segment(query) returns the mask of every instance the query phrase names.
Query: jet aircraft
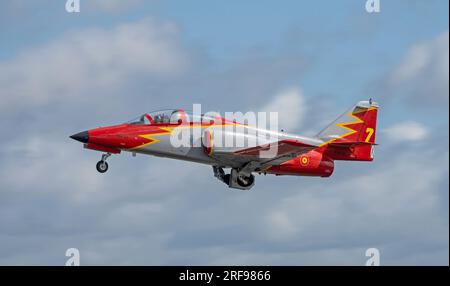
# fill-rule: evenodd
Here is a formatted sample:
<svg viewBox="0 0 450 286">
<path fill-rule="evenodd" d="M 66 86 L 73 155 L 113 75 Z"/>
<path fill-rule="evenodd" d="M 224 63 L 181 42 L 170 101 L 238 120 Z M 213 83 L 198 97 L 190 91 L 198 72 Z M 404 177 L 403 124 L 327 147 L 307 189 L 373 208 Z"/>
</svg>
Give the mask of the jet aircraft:
<svg viewBox="0 0 450 286">
<path fill-rule="evenodd" d="M 265 174 L 328 177 L 332 175 L 335 161 L 341 160 L 354 161 L 372 161 L 375 142 L 378 104 L 370 100 L 359 102 L 314 136 L 308 137 L 270 130 L 228 120 L 220 116 L 210 117 L 204 115 L 196 116 L 182 109 L 164 110 L 143 114 L 136 119 L 122 124 L 92 129 L 72 135 L 71 138 L 83 143 L 85 148 L 103 152 L 101 159 L 96 166 L 98 172 L 103 173 L 108 170 L 107 158 L 113 154 L 118 154 L 124 151 L 131 152 L 134 156 L 138 153 L 189 161 L 211 165 L 214 176 L 231 188 L 248 190 L 254 186 L 256 174 Z M 189 130 L 189 144 L 174 145 L 174 133 Z M 224 141 L 235 142 L 240 140 L 244 145 L 226 145 Z M 224 169 L 231 169 L 227 174 Z M 191 136 L 194 132 L 199 136 Z"/>
</svg>

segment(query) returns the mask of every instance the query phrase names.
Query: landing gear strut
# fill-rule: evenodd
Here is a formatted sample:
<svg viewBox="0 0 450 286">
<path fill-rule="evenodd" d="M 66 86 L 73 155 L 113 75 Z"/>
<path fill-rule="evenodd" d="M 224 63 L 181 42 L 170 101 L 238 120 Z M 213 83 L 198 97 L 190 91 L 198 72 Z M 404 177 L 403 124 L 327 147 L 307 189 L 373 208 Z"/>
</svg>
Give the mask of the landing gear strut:
<svg viewBox="0 0 450 286">
<path fill-rule="evenodd" d="M 97 171 L 101 173 L 105 173 L 108 169 L 108 165 L 106 161 L 106 159 L 112 154 L 108 153 L 105 153 L 107 154 L 102 154 L 102 158 L 98 163 L 97 161 L 96 167 Z"/>
<path fill-rule="evenodd" d="M 228 185 L 229 185 L 230 178 L 230 174 L 225 174 L 225 173 L 222 167 L 213 166 L 213 168 L 214 176 L 221 181 Z"/>
</svg>

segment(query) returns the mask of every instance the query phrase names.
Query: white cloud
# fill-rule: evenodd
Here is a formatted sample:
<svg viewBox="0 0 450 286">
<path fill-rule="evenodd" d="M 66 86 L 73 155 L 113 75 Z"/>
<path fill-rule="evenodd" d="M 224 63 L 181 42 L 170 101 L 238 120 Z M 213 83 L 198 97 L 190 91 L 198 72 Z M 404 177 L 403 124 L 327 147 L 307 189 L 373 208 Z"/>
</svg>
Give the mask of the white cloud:
<svg viewBox="0 0 450 286">
<path fill-rule="evenodd" d="M 419 43 L 411 47 L 398 65 L 391 74 L 389 80 L 389 84 L 397 93 L 400 89 L 406 94 L 416 101 L 420 101 L 420 103 L 431 103 L 438 104 L 448 102 L 449 96 L 449 32 L 447 31 L 430 41 Z"/>
<path fill-rule="evenodd" d="M 136 77 L 141 77 L 146 79 L 163 78 L 176 75 L 183 71 L 188 65 L 187 57 L 176 41 L 178 31 L 173 23 L 158 23 L 148 19 L 141 21 L 129 24 L 121 24 L 112 29 L 99 29 L 95 28 L 66 33 L 65 35 L 51 42 L 37 48 L 26 50 L 14 59 L 10 61 L 0 62 L 0 92 L 2 99 L 0 106 L 1 112 L 14 111 L 19 107 L 44 105 L 56 100 L 73 100 L 89 96 L 89 93 L 96 93 L 95 97 L 90 96 L 89 100 L 94 98 L 101 99 L 99 94 L 108 94 L 116 91 L 128 81 Z"/>
<path fill-rule="evenodd" d="M 270 212 L 266 218 L 266 222 L 270 227 L 271 231 L 267 234 L 270 239 L 279 240 L 285 240 L 291 238 L 297 231 L 296 225 L 292 221 L 290 217 L 284 212 L 280 210 Z"/>
<path fill-rule="evenodd" d="M 291 87 L 280 92 L 273 97 L 271 101 L 264 106 L 261 110 L 268 112 L 278 112 L 278 124 L 280 129 L 283 129 L 288 132 L 297 129 L 302 126 L 303 119 L 306 113 L 307 109 L 304 97 L 302 92 L 299 88 Z"/>
<path fill-rule="evenodd" d="M 395 142 L 416 141 L 425 139 L 429 132 L 427 128 L 421 124 L 417 122 L 413 121 L 405 121 L 392 126 L 381 131 L 391 140 Z"/>
</svg>

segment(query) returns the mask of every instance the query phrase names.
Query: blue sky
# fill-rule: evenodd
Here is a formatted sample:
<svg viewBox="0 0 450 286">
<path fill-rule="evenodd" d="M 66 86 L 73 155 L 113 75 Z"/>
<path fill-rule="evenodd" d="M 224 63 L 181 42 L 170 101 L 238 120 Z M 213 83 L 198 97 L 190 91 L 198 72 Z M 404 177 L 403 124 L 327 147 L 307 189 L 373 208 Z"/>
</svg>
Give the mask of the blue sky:
<svg viewBox="0 0 450 286">
<path fill-rule="evenodd" d="M 381 13 L 366 13 L 364 0 L 330 1 L 159 1 L 81 0 L 81 13 L 68 14 L 64 9 L 65 1 L 22 1 L 3 1 L 0 13 L 0 116 L 2 120 L 0 177 L 0 264 L 63 264 L 65 248 L 79 247 L 84 264 L 216 264 L 363 265 L 365 248 L 380 248 L 382 263 L 393 265 L 448 264 L 448 1 L 381 1 Z M 66 137 L 81 130 L 125 121 L 147 111 L 180 106 L 190 108 L 193 103 L 201 103 L 206 110 L 239 111 L 281 109 L 281 122 L 289 132 L 312 135 L 356 102 L 370 97 L 381 103 L 376 160 L 370 164 L 339 162 L 331 179 L 284 177 L 257 177 L 257 186 L 249 193 L 231 192 L 215 180 L 209 167 L 158 158 L 122 155 L 110 159 L 110 171 L 101 177 L 93 167 L 101 155 L 84 149 Z"/>
</svg>

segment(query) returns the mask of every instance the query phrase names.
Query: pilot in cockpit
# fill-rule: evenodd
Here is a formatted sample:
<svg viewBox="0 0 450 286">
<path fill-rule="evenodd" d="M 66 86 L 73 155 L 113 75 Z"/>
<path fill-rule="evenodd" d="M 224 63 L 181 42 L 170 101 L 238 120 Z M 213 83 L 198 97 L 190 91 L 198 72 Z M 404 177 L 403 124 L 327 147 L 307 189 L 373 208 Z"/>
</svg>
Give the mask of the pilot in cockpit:
<svg viewBox="0 0 450 286">
<path fill-rule="evenodd" d="M 170 119 L 168 115 L 164 113 L 160 113 L 162 114 L 157 114 L 153 116 L 154 123 L 169 123 L 170 121 Z"/>
</svg>

